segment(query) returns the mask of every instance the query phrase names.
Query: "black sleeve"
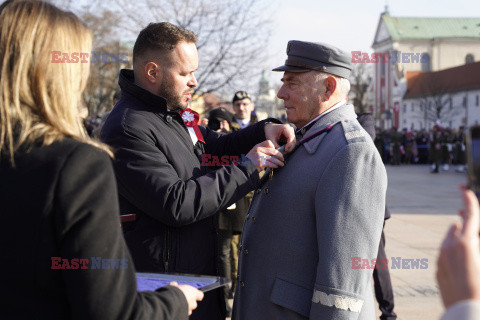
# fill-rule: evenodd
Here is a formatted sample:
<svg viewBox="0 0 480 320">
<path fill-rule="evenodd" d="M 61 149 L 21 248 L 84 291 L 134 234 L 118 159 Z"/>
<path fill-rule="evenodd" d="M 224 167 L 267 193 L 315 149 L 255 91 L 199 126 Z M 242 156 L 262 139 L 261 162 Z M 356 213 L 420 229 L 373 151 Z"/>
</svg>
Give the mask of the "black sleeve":
<svg viewBox="0 0 480 320">
<path fill-rule="evenodd" d="M 206 128 L 200 127 L 206 143 L 206 153 L 218 156 L 227 155 L 233 155 L 238 156 L 245 155 L 257 144 L 266 140 L 264 127 L 267 122 L 282 124 L 279 120 L 272 118 L 268 118 L 244 129 L 225 135 Z"/>
<path fill-rule="evenodd" d="M 156 292 L 137 292 L 134 266 L 121 232 L 116 185 L 110 160 L 105 153 L 87 145 L 80 145 L 69 156 L 60 173 L 56 193 L 54 222 L 56 229 L 56 236 L 62 257 L 69 259 L 89 259 L 91 268 L 71 270 L 54 270 L 62 273 L 69 302 L 70 302 L 72 319 L 188 319 L 186 299 L 178 288 L 168 286 Z M 92 269 L 92 257 L 107 262 L 106 266 L 99 269 Z"/>
<path fill-rule="evenodd" d="M 172 164 L 174 157 L 182 157 L 181 153 L 175 154 L 170 150 L 162 150 L 152 137 L 145 133 L 142 128 L 127 126 L 121 132 L 109 138 L 108 143 L 116 148 L 114 165 L 116 176 L 121 194 L 133 205 L 151 217 L 169 226 L 178 227 L 190 224 L 211 216 L 223 208 L 240 199 L 256 187 L 259 181 L 258 171 L 251 163 L 247 162 L 245 164 L 225 166 L 201 176 L 185 180 L 181 178 Z"/>
<path fill-rule="evenodd" d="M 375 141 L 375 127 L 374 120 L 371 114 L 365 113 L 361 114 L 357 114 L 357 119 L 360 124 L 367 132 L 371 137 L 373 141 L 374 139 Z"/>
</svg>

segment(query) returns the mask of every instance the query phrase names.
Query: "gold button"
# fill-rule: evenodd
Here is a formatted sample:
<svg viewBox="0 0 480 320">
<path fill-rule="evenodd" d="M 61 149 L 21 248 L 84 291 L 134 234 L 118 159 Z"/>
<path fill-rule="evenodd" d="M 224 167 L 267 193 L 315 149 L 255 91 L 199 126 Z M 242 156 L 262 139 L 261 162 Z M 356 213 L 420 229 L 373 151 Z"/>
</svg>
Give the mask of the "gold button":
<svg viewBox="0 0 480 320">
<path fill-rule="evenodd" d="M 240 283 L 241 287 L 245 287 L 245 284 L 242 280 Z"/>
<path fill-rule="evenodd" d="M 248 251 L 249 250 L 245 249 L 243 251 L 245 255 L 248 255 Z"/>
<path fill-rule="evenodd" d="M 265 194 L 268 194 L 269 191 L 268 188 L 265 188 L 264 191 Z"/>
<path fill-rule="evenodd" d="M 252 220 L 255 224 L 256 222 L 256 218 L 254 217 L 252 217 Z"/>
</svg>

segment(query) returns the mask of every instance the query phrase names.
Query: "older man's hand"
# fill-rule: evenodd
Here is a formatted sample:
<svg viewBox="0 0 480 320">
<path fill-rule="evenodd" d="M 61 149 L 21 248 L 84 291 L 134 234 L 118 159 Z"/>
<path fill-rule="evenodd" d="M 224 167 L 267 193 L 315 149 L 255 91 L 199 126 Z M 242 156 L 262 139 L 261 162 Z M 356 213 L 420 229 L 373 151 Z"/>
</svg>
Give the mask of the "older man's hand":
<svg viewBox="0 0 480 320">
<path fill-rule="evenodd" d="M 285 152 L 287 153 L 293 150 L 296 143 L 295 133 L 293 129 L 290 125 L 269 123 L 265 125 L 265 133 L 266 139 L 272 141 L 275 148 L 279 148 L 281 143 L 285 143 Z"/>
<path fill-rule="evenodd" d="M 479 203 L 477 198 L 471 190 L 466 190 L 466 187 L 462 186 L 465 208 L 459 212 L 463 219 L 463 223 L 457 223 L 451 227 L 442 245 L 437 265 L 437 279 L 440 289 L 444 305 L 448 307 L 453 304 L 460 301 L 473 299 L 480 300 L 480 238 L 479 240 L 480 220 Z"/>
</svg>

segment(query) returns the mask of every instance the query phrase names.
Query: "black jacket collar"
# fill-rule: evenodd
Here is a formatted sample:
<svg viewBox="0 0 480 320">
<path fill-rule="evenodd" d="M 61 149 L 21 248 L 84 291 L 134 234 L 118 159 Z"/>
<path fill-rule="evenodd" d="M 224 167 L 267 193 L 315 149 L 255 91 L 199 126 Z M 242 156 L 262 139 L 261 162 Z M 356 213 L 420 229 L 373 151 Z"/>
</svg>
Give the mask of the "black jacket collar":
<svg viewBox="0 0 480 320">
<path fill-rule="evenodd" d="M 119 77 L 119 85 L 122 91 L 127 93 L 131 95 L 137 99 L 141 101 L 146 105 L 152 108 L 152 112 L 153 111 L 164 114 L 168 112 L 166 101 L 164 98 L 154 94 L 140 87 L 134 83 L 134 74 L 133 70 L 125 69 L 121 69 Z"/>
</svg>

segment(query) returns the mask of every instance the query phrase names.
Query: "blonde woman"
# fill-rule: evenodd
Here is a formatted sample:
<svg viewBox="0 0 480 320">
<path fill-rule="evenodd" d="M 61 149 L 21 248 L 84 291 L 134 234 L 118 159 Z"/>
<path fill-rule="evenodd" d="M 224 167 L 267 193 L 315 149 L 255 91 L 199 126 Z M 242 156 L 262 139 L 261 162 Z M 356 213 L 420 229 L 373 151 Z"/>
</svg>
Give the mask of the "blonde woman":
<svg viewBox="0 0 480 320">
<path fill-rule="evenodd" d="M 71 56 L 91 52 L 92 35 L 74 14 L 62 11 L 52 5 L 38 1 L 6 1 L 0 7 L 0 228 L 0 271 L 2 275 L 0 313 L 2 319 L 186 319 L 204 294 L 192 287 L 173 284 L 155 292 L 137 293 L 134 267 L 120 230 L 117 194 L 108 148 L 89 139 L 82 128 L 78 113 L 78 105 L 89 74 L 89 63 L 60 63 L 51 58 L 53 50 Z M 100 268 L 92 268 L 93 259 L 102 262 Z"/>
</svg>

